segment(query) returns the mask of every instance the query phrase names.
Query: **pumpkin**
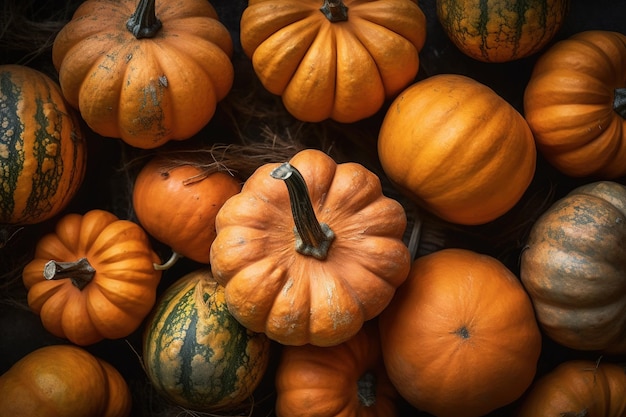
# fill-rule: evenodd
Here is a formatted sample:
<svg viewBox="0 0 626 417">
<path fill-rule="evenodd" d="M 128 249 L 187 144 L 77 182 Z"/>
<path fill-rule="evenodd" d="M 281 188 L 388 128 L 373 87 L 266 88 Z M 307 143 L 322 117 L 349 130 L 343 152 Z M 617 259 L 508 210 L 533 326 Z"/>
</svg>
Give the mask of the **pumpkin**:
<svg viewBox="0 0 626 417">
<path fill-rule="evenodd" d="M 536 62 L 525 90 L 523 98 L 525 116 L 537 142 L 537 147 L 547 161 L 567 176 L 579 178 L 584 177 L 593 177 L 597 180 L 613 180 L 626 174 L 626 34 L 611 31 L 593 30 L 578 33 L 551 46 Z"/>
<path fill-rule="evenodd" d="M 213 279 L 209 268 L 202 268 L 191 272 L 176 281 L 162 294 L 146 324 L 143 341 L 143 363 L 149 380 L 158 393 L 175 404 L 191 410 L 204 411 L 230 410 L 242 405 L 251 395 L 262 379 L 269 362 L 270 342 L 263 334 L 251 332 L 239 324 L 229 312 L 224 297 L 224 288 Z"/>
<path fill-rule="evenodd" d="M 131 392 L 123 376 L 109 363 L 74 345 L 49 345 L 37 349 L 25 355 L 0 376 L 0 416 L 21 417 L 125 417 L 130 415 L 132 403 Z"/>
<path fill-rule="evenodd" d="M 0 224 L 22 225 L 39 223 L 49 219 L 60 213 L 78 192 L 85 175 L 87 149 L 80 122 L 72 108 L 65 102 L 59 85 L 43 72 L 21 65 L 0 65 L 0 172 Z"/>
<path fill-rule="evenodd" d="M 201 263 L 209 264 L 209 250 L 216 234 L 214 222 L 218 210 L 228 198 L 240 191 L 242 185 L 238 179 L 227 173 L 220 171 L 209 173 L 191 164 L 175 165 L 173 160 L 165 154 L 152 159 L 142 168 L 135 179 L 132 198 L 134 211 L 140 224 L 151 236 L 170 246 L 176 255 L 186 257 Z"/>
<path fill-rule="evenodd" d="M 541 334 L 535 318 L 532 303 L 517 277 L 503 264 L 495 258 L 466 249 L 447 248 L 417 258 L 406 281 L 398 290 L 390 305 L 381 314 L 379 318 L 383 358 L 390 379 L 402 397 L 415 407 L 439 417 L 478 417 L 516 401 L 533 382 L 541 349 Z"/>
<path fill-rule="evenodd" d="M 386 99 L 394 96 L 415 78 L 419 69 L 419 53 L 424 45 L 426 34 L 425 14 L 414 0 L 379 0 L 369 1 L 345 0 L 250 0 L 241 17 L 240 36 L 243 52 L 251 59 L 253 68 L 264 87 L 273 94 L 280 95 L 287 111 L 301 121 L 318 122 L 329 118 L 344 123 L 354 122 L 373 115 L 381 108 Z"/>
<path fill-rule="evenodd" d="M 215 279 L 225 286 L 225 297 L 230 311 L 242 324 L 253 331 L 266 333 L 269 338 L 286 345 L 304 345 L 331 346 L 345 341 L 357 333 L 365 321 L 375 317 L 388 305 L 396 289 L 406 278 L 410 265 L 410 254 L 402 239 L 407 221 L 404 209 L 400 203 L 384 195 L 379 178 L 363 166 L 355 162 L 338 163 L 323 151 L 306 149 L 297 153 L 287 163 L 267 163 L 258 168 L 245 182 L 241 192 L 227 200 L 216 216 L 217 235 L 210 250 L 210 263 Z"/>
<path fill-rule="evenodd" d="M 116 339 L 128 336 L 137 329 L 154 305 L 161 274 L 153 265 L 161 262 L 152 248 L 147 234 L 140 226 L 131 221 L 120 219 L 108 211 L 95 209 L 82 215 L 74 213 L 67 214 L 58 221 L 54 231 L 45 235 L 37 242 L 33 259 L 24 267 L 22 275 L 24 284 L 28 291 L 27 300 L 29 307 L 41 317 L 44 328 L 57 337 L 65 338 L 78 345 L 89 345 L 104 339 Z"/>
<path fill-rule="evenodd" d="M 569 8 L 569 0 L 436 0 L 437 17 L 445 33 L 461 52 L 481 62 L 496 63 L 507 62 L 527 57 L 540 51 L 550 42 L 562 27 Z"/>
<path fill-rule="evenodd" d="M 550 417 L 554 416 L 573 417 L 589 417 L 594 416 L 621 417 L 626 415 L 626 370 L 624 366 L 613 363 L 601 361 L 596 362 L 588 360 L 570 360 L 560 364 L 539 380 L 533 385 L 524 399 L 516 415 L 518 417 Z"/>
<path fill-rule="evenodd" d="M 532 134 L 526 121 L 510 104 L 485 85 L 467 76 L 451 74 L 439 74 L 417 82 L 403 91 L 392 103 L 385 115 L 378 136 L 378 154 L 383 169 L 392 183 L 403 193 L 432 213 L 449 222 L 467 225 L 483 224 L 494 220 L 509 211 L 522 197 L 533 178 L 536 165 L 536 149 Z"/>
<path fill-rule="evenodd" d="M 53 63 L 58 72 L 63 94 L 71 105 L 79 109 L 82 117 L 93 131 L 103 136 L 119 138 L 134 147 L 146 149 L 156 148 L 171 140 L 184 140 L 194 135 L 210 121 L 216 111 L 217 103 L 226 96 L 232 86 L 234 71 L 230 58 L 233 51 L 232 39 L 226 27 L 220 22 L 213 6 L 207 0 L 188 0 L 172 2 L 149 0 L 87 0 L 80 5 L 70 21 L 63 27 L 54 40 L 52 52 Z"/>
<path fill-rule="evenodd" d="M 308 417 L 366 416 L 393 417 L 397 415 L 397 392 L 389 380 L 382 359 L 378 329 L 375 321 L 370 321 L 353 337 L 338 345 L 327 347 L 314 346 L 309 344 L 301 346 L 284 346 L 281 352 L 275 380 L 276 392 L 276 417 L 289 417 L 293 416 Z"/>
<path fill-rule="evenodd" d="M 552 204 L 533 224 L 521 255 L 520 273 L 522 282 L 533 300 L 538 320 L 546 335 L 561 345 L 578 350 L 596 350 L 626 354 L 626 186 L 610 181 L 601 181 L 583 185 L 572 190 L 564 197 Z"/>
</svg>

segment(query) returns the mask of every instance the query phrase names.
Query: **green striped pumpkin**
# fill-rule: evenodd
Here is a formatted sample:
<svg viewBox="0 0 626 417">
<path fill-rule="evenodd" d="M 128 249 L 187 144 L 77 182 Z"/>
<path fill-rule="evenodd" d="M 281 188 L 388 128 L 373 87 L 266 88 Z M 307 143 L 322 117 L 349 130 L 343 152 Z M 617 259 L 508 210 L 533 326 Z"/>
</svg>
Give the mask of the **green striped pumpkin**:
<svg viewBox="0 0 626 417">
<path fill-rule="evenodd" d="M 260 382 L 267 368 L 270 350 L 270 341 L 265 335 L 248 331 L 228 312 L 224 297 L 224 289 L 213 278 L 208 268 L 202 268 L 185 275 L 165 290 L 147 322 L 143 342 L 143 357 L 144 367 L 150 381 L 157 392 L 174 404 L 195 411 L 213 411 L 232 410 L 244 405 Z"/>
<path fill-rule="evenodd" d="M 79 121 L 74 111 L 66 104 L 58 84 L 42 72 L 22 65 L 0 65 L 0 173 L 0 224 L 20 225 L 40 223 L 54 216 L 64 209 L 77 192 L 84 179 L 86 164 L 86 145 Z"/>
<path fill-rule="evenodd" d="M 438 18 L 445 32 L 454 44 L 465 54 L 477 60 L 485 62 L 507 62 L 529 56 L 541 50 L 555 35 L 561 27 L 569 7 L 569 0 L 437 0 L 436 5 Z"/>
</svg>

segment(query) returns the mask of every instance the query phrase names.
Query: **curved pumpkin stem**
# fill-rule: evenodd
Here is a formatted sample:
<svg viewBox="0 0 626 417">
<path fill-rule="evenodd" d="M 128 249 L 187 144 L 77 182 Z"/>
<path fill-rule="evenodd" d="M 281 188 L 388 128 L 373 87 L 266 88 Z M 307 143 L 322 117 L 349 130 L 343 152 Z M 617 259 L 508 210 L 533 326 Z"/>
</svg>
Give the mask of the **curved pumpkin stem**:
<svg viewBox="0 0 626 417">
<path fill-rule="evenodd" d="M 376 375 L 372 372 L 368 371 L 361 376 L 357 382 L 358 387 L 357 392 L 359 403 L 366 407 L 370 407 L 376 403 Z"/>
<path fill-rule="evenodd" d="M 126 27 L 137 39 L 154 37 L 162 26 L 162 22 L 157 18 L 155 8 L 155 0 L 139 0 L 137 8 L 126 23 Z"/>
<path fill-rule="evenodd" d="M 167 270 L 173 266 L 179 259 L 183 258 L 183 256 L 174 251 L 173 251 L 170 257 L 165 263 L 161 264 L 153 263 L 153 266 L 155 270 Z"/>
<path fill-rule="evenodd" d="M 92 281 L 96 271 L 90 264 L 87 259 L 83 257 L 76 261 L 70 262 L 58 262 L 54 260 L 49 261 L 44 265 L 43 275 L 46 280 L 70 279 L 73 285 L 82 290 Z"/>
<path fill-rule="evenodd" d="M 325 16 L 330 22 L 348 21 L 348 7 L 344 4 L 342 0 L 325 0 L 320 10 Z"/>
<path fill-rule="evenodd" d="M 614 111 L 618 113 L 622 118 L 626 119 L 626 88 L 617 88 L 614 92 L 614 96 L 613 107 Z"/>
<path fill-rule="evenodd" d="M 322 260 L 326 258 L 330 245 L 334 238 L 334 233 L 327 224 L 318 222 L 311 201 L 306 183 L 300 172 L 289 163 L 283 163 L 269 174 L 274 178 L 283 180 L 287 187 L 289 194 L 291 209 L 295 225 L 296 245 L 296 251 L 301 254 L 310 256 Z"/>
</svg>

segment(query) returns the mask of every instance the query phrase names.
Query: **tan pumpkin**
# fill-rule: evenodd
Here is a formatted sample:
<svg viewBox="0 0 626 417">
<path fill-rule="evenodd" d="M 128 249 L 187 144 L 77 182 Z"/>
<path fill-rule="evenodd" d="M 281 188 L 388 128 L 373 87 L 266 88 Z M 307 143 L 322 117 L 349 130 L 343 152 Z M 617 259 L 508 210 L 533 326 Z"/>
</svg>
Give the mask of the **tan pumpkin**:
<svg viewBox="0 0 626 417">
<path fill-rule="evenodd" d="M 524 94 L 524 114 L 533 133 L 539 150 L 547 161 L 563 173 L 572 177 L 593 177 L 600 180 L 613 180 L 626 174 L 626 34 L 609 31 L 596 30 L 578 33 L 551 46 L 535 64 Z"/>
<path fill-rule="evenodd" d="M 64 95 L 71 105 L 79 109 L 82 116 L 91 129 L 102 136 L 118 138 L 137 148 L 149 149 L 158 147 L 170 140 L 184 140 L 194 135 L 211 120 L 218 104 L 231 89 L 234 77 L 234 70 L 230 59 L 233 49 L 232 40 L 226 27 L 219 22 L 215 9 L 207 0 L 186 0 L 173 2 L 148 0 L 87 0 L 78 7 L 70 22 L 59 32 L 54 41 L 52 57 L 55 68 L 59 71 L 60 84 Z"/>
<path fill-rule="evenodd" d="M 243 50 L 252 61 L 253 68 L 265 88 L 273 94 L 280 95 L 287 110 L 299 120 L 317 122 L 330 118 L 340 122 L 349 123 L 371 116 L 381 108 L 385 100 L 394 96 L 415 79 L 419 68 L 419 53 L 425 43 L 426 31 L 425 16 L 415 0 L 377 0 L 371 1 L 341 0 L 250 0 L 241 18 L 240 35 Z"/>
<path fill-rule="evenodd" d="M 520 272 L 522 281 L 533 301 L 538 320 L 546 335 L 562 345 L 579 350 L 596 350 L 621 353 L 626 353 L 626 186 L 610 181 L 602 181 L 579 186 L 549 207 L 533 225 L 521 256 Z"/>
<path fill-rule="evenodd" d="M 257 169 L 246 181 L 241 192 L 227 200 L 216 216 L 217 236 L 211 247 L 210 263 L 214 278 L 224 286 L 226 301 L 231 312 L 241 323 L 252 331 L 265 333 L 272 339 L 286 345 L 303 345 L 308 343 L 321 346 L 337 345 L 355 335 L 366 321 L 375 317 L 388 305 L 396 289 L 406 278 L 410 265 L 410 254 L 402 239 L 407 221 L 403 205 L 384 195 L 379 177 L 358 163 L 338 163 L 320 150 L 306 149 L 299 152 L 287 163 L 268 163 Z"/>
</svg>

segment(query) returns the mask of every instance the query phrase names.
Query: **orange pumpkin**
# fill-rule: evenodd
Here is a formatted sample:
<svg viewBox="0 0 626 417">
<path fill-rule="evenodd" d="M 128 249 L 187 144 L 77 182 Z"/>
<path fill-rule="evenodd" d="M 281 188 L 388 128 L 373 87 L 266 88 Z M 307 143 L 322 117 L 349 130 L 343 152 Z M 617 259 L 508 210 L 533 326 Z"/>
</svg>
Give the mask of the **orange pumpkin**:
<svg viewBox="0 0 626 417">
<path fill-rule="evenodd" d="M 23 357 L 0 377 L 0 416 L 23 417 L 124 417 L 130 416 L 132 401 L 130 389 L 123 377 L 112 365 L 79 347 L 70 345 L 50 345 L 34 350 Z"/>
<path fill-rule="evenodd" d="M 240 180 L 224 172 L 206 173 L 200 168 L 190 164 L 172 166 L 172 159 L 165 154 L 151 160 L 142 168 L 135 180 L 132 199 L 134 211 L 142 227 L 152 236 L 171 247 L 175 254 L 186 257 L 198 262 L 208 264 L 210 247 L 215 237 L 215 216 L 226 200 L 241 190 Z"/>
<path fill-rule="evenodd" d="M 389 377 L 402 396 L 414 407 L 440 417 L 476 417 L 485 415 L 518 399 L 533 381 L 541 348 L 541 336 L 530 299 L 516 276 L 495 258 L 464 249 L 443 249 L 416 259 L 405 283 L 400 287 L 391 303 L 381 314 L 379 319 L 383 356 Z"/>
<path fill-rule="evenodd" d="M 572 417 L 598 416 L 615 417 L 623 417 L 626 413 L 626 370 L 623 365 L 602 361 L 596 362 L 588 360 L 570 360 L 561 364 L 537 381 L 531 388 L 521 404 L 515 417 L 551 417 L 555 416 Z"/>
<path fill-rule="evenodd" d="M 370 321 L 352 338 L 336 346 L 324 347 L 310 345 L 298 346 L 284 346 L 281 351 L 279 363 L 276 373 L 276 416 L 281 417 L 347 417 L 351 416 L 394 417 L 397 413 L 397 392 L 389 380 L 382 359 L 378 329 L 375 321 Z"/>
<path fill-rule="evenodd" d="M 55 336 L 66 338 L 78 345 L 89 345 L 106 338 L 111 339 L 126 337 L 137 329 L 154 305 L 161 272 L 154 268 L 154 263 L 160 263 L 160 259 L 153 251 L 147 234 L 140 226 L 130 221 L 118 219 L 114 214 L 103 210 L 92 210 L 83 215 L 71 213 L 63 217 L 57 222 L 55 231 L 42 237 L 37 243 L 33 260 L 23 268 L 23 281 L 28 291 L 27 301 L 30 308 L 40 316 L 44 327 Z"/>
<path fill-rule="evenodd" d="M 391 181 L 403 192 L 429 211 L 447 221 L 468 225 L 482 224 L 494 220 L 508 211 L 520 200 L 533 178 L 536 165 L 536 150 L 533 136 L 524 118 L 507 102 L 487 86 L 469 77 L 452 74 L 440 74 L 415 83 L 402 92 L 392 103 L 383 120 L 378 136 L 378 153 L 383 169 Z"/>
<path fill-rule="evenodd" d="M 371 116 L 381 108 L 385 100 L 395 95 L 415 79 L 419 68 L 419 53 L 425 43 L 426 31 L 425 15 L 414 0 L 377 0 L 371 1 L 339 0 L 250 0 L 241 18 L 240 35 L 243 50 L 252 61 L 253 67 L 264 87 L 273 94 L 280 95 L 287 110 L 299 120 L 317 122 L 330 118 L 340 122 L 353 122 Z"/>
<path fill-rule="evenodd" d="M 572 177 L 593 177 L 606 180 L 615 179 L 626 174 L 626 35 L 618 32 L 597 30 L 578 33 L 553 45 L 536 62 L 524 94 L 524 113 L 536 140 L 538 148 L 547 161 L 563 173 Z"/>
<path fill-rule="evenodd" d="M 158 147 L 170 140 L 183 140 L 192 136 L 205 126 L 213 116 L 218 102 L 225 97 L 232 87 L 234 71 L 230 58 L 233 51 L 232 39 L 226 27 L 220 23 L 216 11 L 207 0 L 159 1 L 155 6 L 155 0 L 87 0 L 78 7 L 72 19 L 55 37 L 52 53 L 53 64 L 59 72 L 60 84 L 64 95 L 71 105 L 79 109 L 82 116 L 91 129 L 103 136 L 118 138 L 135 147 L 147 149 Z"/>
<path fill-rule="evenodd" d="M 225 297 L 230 311 L 245 327 L 286 345 L 312 344 L 322 346 L 336 345 L 355 335 L 366 321 L 378 315 L 389 303 L 396 289 L 406 278 L 410 265 L 410 254 L 402 239 L 407 221 L 405 212 L 401 204 L 383 194 L 379 177 L 358 163 L 338 163 L 320 150 L 307 149 L 297 153 L 288 163 L 269 163 L 258 168 L 246 181 L 241 192 L 227 200 L 216 216 L 217 235 L 211 247 L 210 262 L 214 278 L 225 287 Z"/>
</svg>

